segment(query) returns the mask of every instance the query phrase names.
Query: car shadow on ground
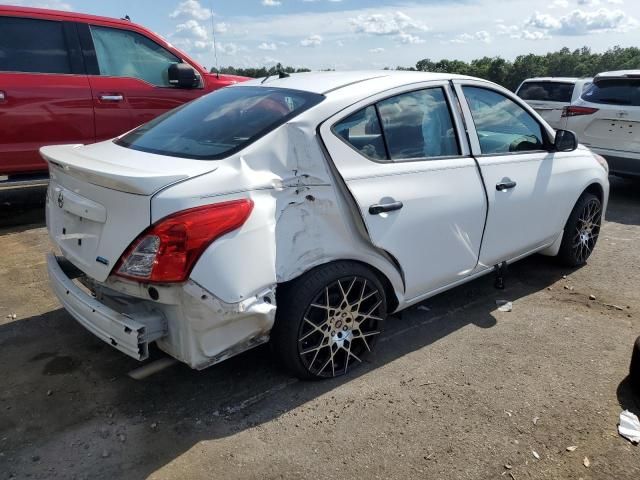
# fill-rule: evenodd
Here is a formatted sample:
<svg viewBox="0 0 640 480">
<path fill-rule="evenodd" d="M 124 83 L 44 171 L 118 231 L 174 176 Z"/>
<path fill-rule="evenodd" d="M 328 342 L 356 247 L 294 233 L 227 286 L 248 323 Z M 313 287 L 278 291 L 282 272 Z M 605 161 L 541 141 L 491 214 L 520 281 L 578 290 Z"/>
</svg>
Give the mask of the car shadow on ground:
<svg viewBox="0 0 640 480">
<path fill-rule="evenodd" d="M 628 179 L 614 176 L 610 176 L 610 192 L 609 205 L 606 214 L 606 220 L 617 223 L 628 225 L 640 225 L 640 179 Z"/>
<path fill-rule="evenodd" d="M 489 329 L 496 324 L 496 300 L 503 299 L 514 301 L 546 288 L 571 272 L 548 257 L 534 256 L 510 266 L 505 290 L 495 290 L 493 276 L 489 275 L 449 291 L 390 318 L 372 356 L 346 377 L 318 382 L 298 382 L 277 365 L 267 345 L 260 347 L 202 371 L 194 371 L 180 364 L 140 381 L 131 380 L 125 373 L 139 365 L 88 333 L 62 309 L 0 326 L 0 365 L 13 365 L 3 374 L 4 391 L 0 393 L 0 437 L 10 438 L 10 447 L 0 459 L 0 471 L 6 468 L 22 472 L 37 472 L 31 458 L 34 446 L 41 445 L 43 450 L 56 456 L 54 445 L 72 445 L 79 430 L 104 426 L 115 436 L 120 432 L 128 436 L 126 447 L 115 451 L 103 461 L 82 465 L 86 450 L 69 448 L 57 453 L 58 458 L 68 458 L 76 470 L 92 478 L 116 478 L 126 474 L 128 478 L 145 478 L 202 441 L 226 437 L 276 418 L 363 375 L 374 374 L 376 370 L 418 349 L 422 349 L 463 328 L 476 327 Z M 45 467 L 48 460 L 42 453 L 39 462 Z M 12 464 L 2 467 L 2 462 L 11 460 Z"/>
<path fill-rule="evenodd" d="M 44 209 L 46 197 L 46 187 L 39 186 L 37 187 L 5 188 L 0 189 L 0 235 L 11 233 L 17 233 L 29 229 L 45 226 L 45 216 Z"/>
<path fill-rule="evenodd" d="M 622 409 L 624 410 L 628 410 L 635 414 L 640 418 L 640 386 L 636 386 L 632 385 L 630 377 L 628 375 L 619 385 L 616 392 L 618 400 Z"/>
</svg>

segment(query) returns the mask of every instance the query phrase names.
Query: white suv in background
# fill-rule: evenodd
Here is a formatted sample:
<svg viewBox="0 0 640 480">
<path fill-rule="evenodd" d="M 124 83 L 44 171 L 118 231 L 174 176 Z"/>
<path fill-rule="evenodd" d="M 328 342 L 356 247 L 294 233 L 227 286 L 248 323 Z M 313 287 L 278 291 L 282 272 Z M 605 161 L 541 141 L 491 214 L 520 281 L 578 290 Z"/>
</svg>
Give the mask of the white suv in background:
<svg viewBox="0 0 640 480">
<path fill-rule="evenodd" d="M 593 78 L 546 77 L 526 79 L 517 89 L 516 94 L 524 100 L 533 108 L 555 129 L 561 128 L 561 116 L 564 108 L 580 98 L 585 89 L 591 85 Z"/>
<path fill-rule="evenodd" d="M 560 128 L 572 130 L 577 134 L 579 141 L 607 159 L 611 173 L 623 176 L 640 177 L 640 70 L 602 72 L 595 77 L 593 83 L 574 104 L 566 108 L 562 115 L 562 122 Z"/>
</svg>

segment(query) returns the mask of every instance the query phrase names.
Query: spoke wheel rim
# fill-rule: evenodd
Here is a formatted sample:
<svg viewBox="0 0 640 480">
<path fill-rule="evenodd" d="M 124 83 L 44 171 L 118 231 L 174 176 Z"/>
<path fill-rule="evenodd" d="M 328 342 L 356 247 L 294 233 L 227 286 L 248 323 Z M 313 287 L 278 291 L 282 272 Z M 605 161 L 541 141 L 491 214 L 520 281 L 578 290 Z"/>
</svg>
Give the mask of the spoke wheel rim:
<svg viewBox="0 0 640 480">
<path fill-rule="evenodd" d="M 361 363 L 363 355 L 369 352 L 381 332 L 381 323 L 384 319 L 384 299 L 382 294 L 372 282 L 360 276 L 348 276 L 335 281 L 318 292 L 306 310 L 298 332 L 298 352 L 304 365 L 310 373 L 316 376 L 326 378 L 345 374 L 354 363 Z"/>
<path fill-rule="evenodd" d="M 578 217 L 572 239 L 572 247 L 575 258 L 580 263 L 584 263 L 590 256 L 595 246 L 600 231 L 601 223 L 601 207 L 599 202 L 595 200 L 590 200 L 584 207 Z"/>
</svg>

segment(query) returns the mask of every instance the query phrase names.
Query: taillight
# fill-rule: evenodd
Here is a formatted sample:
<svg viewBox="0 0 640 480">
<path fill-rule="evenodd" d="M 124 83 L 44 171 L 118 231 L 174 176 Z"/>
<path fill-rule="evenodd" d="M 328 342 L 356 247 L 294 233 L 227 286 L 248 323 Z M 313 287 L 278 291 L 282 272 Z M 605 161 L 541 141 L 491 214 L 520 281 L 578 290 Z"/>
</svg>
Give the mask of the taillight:
<svg viewBox="0 0 640 480">
<path fill-rule="evenodd" d="M 577 116 L 590 115 L 600 110 L 596 108 L 577 106 L 568 106 L 563 108 L 561 117 L 570 117 Z"/>
<path fill-rule="evenodd" d="M 182 282 L 186 280 L 199 257 L 212 242 L 223 235 L 241 227 L 250 215 L 254 203 L 248 199 L 242 199 L 187 209 L 168 216 L 160 220 L 142 233 L 123 254 L 114 270 L 116 275 L 134 280 L 159 283 Z"/>
</svg>

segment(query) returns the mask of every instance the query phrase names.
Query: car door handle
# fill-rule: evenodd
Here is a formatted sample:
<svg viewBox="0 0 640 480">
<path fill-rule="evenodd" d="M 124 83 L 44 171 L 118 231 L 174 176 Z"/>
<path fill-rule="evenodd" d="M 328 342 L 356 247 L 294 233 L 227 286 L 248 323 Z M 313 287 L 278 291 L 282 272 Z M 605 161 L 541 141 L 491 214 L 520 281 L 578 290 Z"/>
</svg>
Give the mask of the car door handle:
<svg viewBox="0 0 640 480">
<path fill-rule="evenodd" d="M 513 181 L 506 179 L 496 184 L 496 190 L 499 191 L 504 191 L 515 188 L 517 184 L 515 183 L 517 182 Z"/>
<path fill-rule="evenodd" d="M 403 203 L 400 201 L 393 202 L 384 204 L 374 204 L 369 207 L 369 213 L 372 215 L 376 215 L 381 213 L 399 210 L 403 207 Z"/>
<path fill-rule="evenodd" d="M 5 92 L 4 91 L 0 91 L 0 102 L 2 102 L 6 101 L 7 97 Z"/>
<path fill-rule="evenodd" d="M 124 96 L 121 94 L 103 94 L 99 96 L 99 100 L 106 102 L 120 102 L 124 100 Z"/>
</svg>

